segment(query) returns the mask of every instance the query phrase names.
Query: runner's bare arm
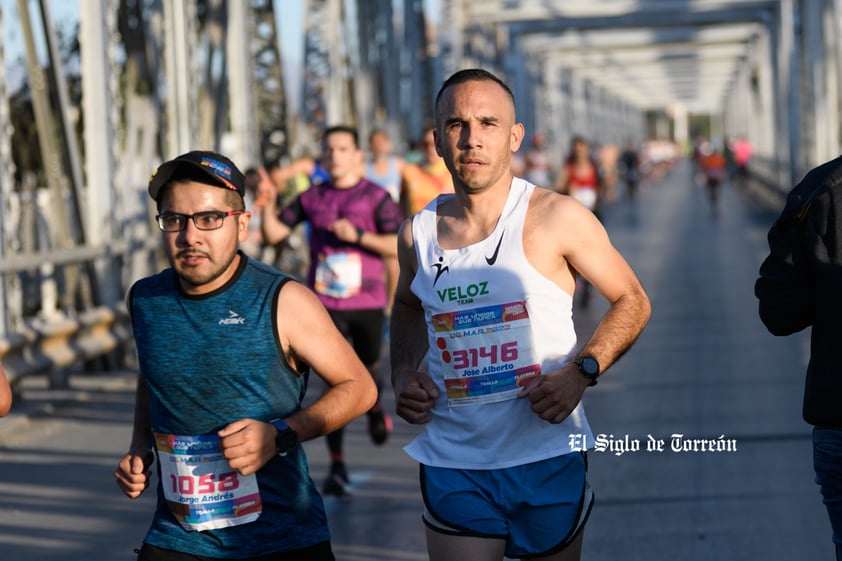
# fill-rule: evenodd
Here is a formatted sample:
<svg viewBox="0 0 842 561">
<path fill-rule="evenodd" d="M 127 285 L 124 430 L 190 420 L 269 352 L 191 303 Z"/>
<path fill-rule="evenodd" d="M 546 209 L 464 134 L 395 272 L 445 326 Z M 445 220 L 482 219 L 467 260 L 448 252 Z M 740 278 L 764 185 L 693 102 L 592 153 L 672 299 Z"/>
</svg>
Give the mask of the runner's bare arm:
<svg viewBox="0 0 842 561">
<path fill-rule="evenodd" d="M 569 174 L 567 166 L 562 166 L 558 174 L 557 179 L 554 185 L 554 190 L 558 193 L 564 194 L 568 194 L 569 188 Z"/>
<path fill-rule="evenodd" d="M 337 220 L 330 226 L 330 230 L 341 240 L 350 243 L 356 244 L 363 248 L 376 253 L 384 257 L 395 257 L 397 250 L 397 235 L 393 233 L 380 233 L 373 231 L 368 231 L 358 230 L 356 226 L 346 218 L 342 218 Z"/>
<path fill-rule="evenodd" d="M 269 172 L 269 176 L 274 187 L 278 193 L 283 193 L 286 188 L 286 183 L 297 175 L 302 174 L 310 176 L 314 172 L 316 165 L 315 159 L 309 157 L 304 157 L 294 161 L 287 166 L 283 167 L 274 167 Z"/>
<path fill-rule="evenodd" d="M 651 309 L 649 300 L 640 282 L 631 267 L 611 243 L 603 226 L 592 213 L 577 203 L 566 199 L 566 207 L 562 222 L 565 226 L 564 239 L 564 258 L 596 288 L 611 306 L 597 326 L 592 336 L 580 351 L 579 355 L 590 355 L 595 357 L 603 371 L 616 361 L 636 340 L 649 320 Z"/>
<path fill-rule="evenodd" d="M 277 205 L 277 196 L 264 196 L 264 204 L 260 207 L 261 217 L 261 230 L 265 244 L 273 245 L 281 242 L 289 236 L 292 230 L 280 220 L 279 214 L 280 210 Z M 265 188 L 261 185 L 261 189 Z"/>
<path fill-rule="evenodd" d="M 0 365 L 0 417 L 4 417 L 9 413 L 12 403 L 13 398 L 12 396 L 12 392 L 8 378 L 1 364 Z"/>
<path fill-rule="evenodd" d="M 397 235 L 392 233 L 379 233 L 367 231 L 361 234 L 356 243 L 367 250 L 375 252 L 384 257 L 395 257 L 397 252 Z"/>
<path fill-rule="evenodd" d="M 610 303 L 610 309 L 602 318 L 591 338 L 577 354 L 596 357 L 602 373 L 627 350 L 640 333 L 648 320 L 650 311 L 648 298 L 633 271 L 611 244 L 604 229 L 593 213 L 575 200 L 546 192 L 540 192 L 536 204 L 532 202 L 528 219 L 531 227 L 525 236 L 525 245 L 530 262 L 542 273 L 572 295 L 577 272 L 590 281 Z M 576 408 L 590 382 L 579 370 L 577 365 L 571 363 L 557 371 L 551 372 L 528 383 L 518 397 L 530 399 L 532 410 L 547 422 L 560 423 Z M 548 240 L 555 240 L 555 245 L 548 244 Z"/>
<path fill-rule="evenodd" d="M 285 352 L 291 360 L 309 365 L 313 371 L 323 379 L 330 389 L 311 405 L 288 418 L 287 422 L 299 435 L 302 441 L 327 434 L 345 425 L 371 408 L 377 399 L 377 390 L 369 372 L 359 359 L 351 346 L 337 328 L 326 310 L 313 292 L 299 282 L 289 282 L 281 290 L 278 306 L 279 337 Z"/>
<path fill-rule="evenodd" d="M 287 282 L 280 291 L 277 313 L 278 334 L 285 356 L 293 367 L 306 365 L 326 382 L 328 390 L 312 404 L 285 418 L 287 425 L 297 433 L 300 441 L 305 441 L 333 432 L 369 410 L 376 402 L 377 390 L 370 374 L 350 345 L 338 330 L 322 304 L 308 288 L 297 282 Z M 222 439 L 223 452 L 231 467 L 244 475 L 254 473 L 276 454 L 275 438 L 277 431 L 272 424 L 251 419 L 243 419 L 227 425 L 219 434 Z"/>
<path fill-rule="evenodd" d="M 428 343 L 424 311 L 418 298 L 411 292 L 410 287 L 417 268 L 417 262 L 411 234 L 411 219 L 407 219 L 402 225 L 398 235 L 398 258 L 400 269 L 391 319 L 390 350 L 393 388 L 395 392 L 397 414 L 409 422 L 415 424 L 423 424 L 430 420 L 430 411 L 439 395 L 439 391 L 428 375 L 417 370 L 428 349 Z"/>
<path fill-rule="evenodd" d="M 149 415 L 148 393 L 142 376 L 138 376 L 132 438 L 129 451 L 120 461 L 114 475 L 117 483 L 126 496 L 133 499 L 138 498 L 148 486 L 150 481 L 150 467 L 154 459 L 153 445 Z"/>
</svg>

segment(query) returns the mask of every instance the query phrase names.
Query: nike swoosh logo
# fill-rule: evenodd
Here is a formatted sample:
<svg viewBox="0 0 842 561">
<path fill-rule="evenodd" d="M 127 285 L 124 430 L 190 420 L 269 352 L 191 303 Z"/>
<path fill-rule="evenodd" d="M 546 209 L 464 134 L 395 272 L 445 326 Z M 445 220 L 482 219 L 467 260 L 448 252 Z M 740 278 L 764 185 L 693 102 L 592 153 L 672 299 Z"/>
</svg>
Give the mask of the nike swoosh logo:
<svg viewBox="0 0 842 561">
<path fill-rule="evenodd" d="M 501 234 L 494 252 L 491 257 L 487 257 L 485 258 L 489 266 L 493 266 L 497 259 L 503 236 L 505 231 L 504 230 Z"/>
</svg>

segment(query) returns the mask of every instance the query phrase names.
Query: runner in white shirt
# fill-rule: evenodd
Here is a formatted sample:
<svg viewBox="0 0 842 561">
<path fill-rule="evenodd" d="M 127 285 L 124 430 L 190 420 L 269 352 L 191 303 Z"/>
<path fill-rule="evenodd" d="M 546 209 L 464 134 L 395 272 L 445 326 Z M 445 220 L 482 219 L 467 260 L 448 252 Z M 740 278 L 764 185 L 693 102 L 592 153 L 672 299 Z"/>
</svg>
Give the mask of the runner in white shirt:
<svg viewBox="0 0 842 561">
<path fill-rule="evenodd" d="M 442 195 L 402 226 L 398 240 L 400 272 L 392 319 L 391 342 L 392 376 L 399 415 L 409 423 L 424 425 L 424 430 L 405 450 L 420 463 L 429 556 L 432 561 L 483 561 L 523 557 L 546 560 L 579 559 L 583 527 L 591 505 L 585 458 L 573 437 L 590 433 L 580 402 L 585 389 L 630 347 L 649 319 L 649 300 L 632 270 L 611 244 L 600 222 L 579 202 L 511 176 L 511 158 L 523 139 L 524 127 L 515 121 L 514 98 L 506 85 L 485 70 L 471 69 L 457 72 L 444 83 L 436 99 L 436 147 L 454 178 L 455 195 Z M 578 348 L 570 313 L 576 275 L 587 277 L 611 305 L 588 342 Z"/>
</svg>

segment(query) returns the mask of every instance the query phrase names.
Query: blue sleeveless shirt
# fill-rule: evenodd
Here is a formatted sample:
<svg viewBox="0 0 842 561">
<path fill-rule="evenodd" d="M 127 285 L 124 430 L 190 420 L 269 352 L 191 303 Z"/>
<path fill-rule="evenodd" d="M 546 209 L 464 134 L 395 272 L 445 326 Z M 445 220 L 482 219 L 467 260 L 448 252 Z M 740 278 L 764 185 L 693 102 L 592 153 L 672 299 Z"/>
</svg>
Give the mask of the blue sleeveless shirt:
<svg viewBox="0 0 842 561">
<path fill-rule="evenodd" d="M 287 417 L 299 409 L 307 389 L 308 373 L 295 372 L 284 358 L 276 336 L 277 304 L 280 288 L 292 278 L 240 252 L 240 265 L 233 278 L 224 286 L 208 294 L 193 296 L 182 293 L 172 268 L 136 282 L 128 296 L 141 374 L 148 391 L 152 432 L 197 436 L 213 434 L 236 419 L 252 418 L 264 421 Z M 159 467 L 158 506 L 145 542 L 158 547 L 216 558 L 245 558 L 304 548 L 330 539 L 323 503 L 310 476 L 303 448 L 298 446 L 285 456 L 273 458 L 256 473 L 263 509 L 257 520 L 238 526 L 197 532 L 184 529 L 174 517 L 164 499 Z"/>
</svg>

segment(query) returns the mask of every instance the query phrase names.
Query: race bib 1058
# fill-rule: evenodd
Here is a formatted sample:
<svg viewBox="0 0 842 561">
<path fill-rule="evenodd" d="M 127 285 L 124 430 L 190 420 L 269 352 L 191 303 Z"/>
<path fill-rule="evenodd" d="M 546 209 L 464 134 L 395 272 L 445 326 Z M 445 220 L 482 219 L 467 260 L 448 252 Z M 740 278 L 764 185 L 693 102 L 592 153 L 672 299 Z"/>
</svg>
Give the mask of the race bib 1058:
<svg viewBox="0 0 842 561">
<path fill-rule="evenodd" d="M 220 439 L 217 435 L 194 436 L 183 436 L 155 433 L 156 444 L 160 465 L 163 491 L 170 510 L 185 529 L 200 531 L 244 524 L 256 520 L 262 511 L 262 505 L 255 475 L 243 476 L 229 466 L 220 449 Z"/>
</svg>

